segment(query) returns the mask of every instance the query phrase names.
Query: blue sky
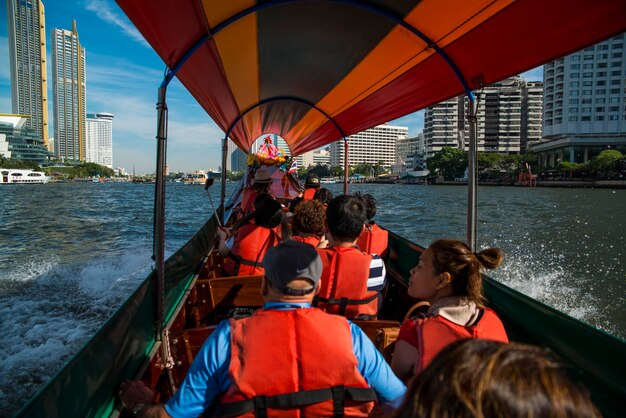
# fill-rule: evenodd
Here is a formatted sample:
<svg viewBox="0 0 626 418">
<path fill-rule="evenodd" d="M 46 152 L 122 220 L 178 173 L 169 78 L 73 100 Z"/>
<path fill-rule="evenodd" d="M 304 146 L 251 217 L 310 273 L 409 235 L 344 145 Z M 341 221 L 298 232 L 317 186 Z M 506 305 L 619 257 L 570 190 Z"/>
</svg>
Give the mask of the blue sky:
<svg viewBox="0 0 626 418">
<path fill-rule="evenodd" d="M 135 167 L 137 173 L 154 172 L 155 162 L 156 109 L 157 89 L 162 79 L 165 67 L 160 58 L 156 55 L 113 0 L 44 0 L 46 16 L 46 27 L 48 62 L 50 66 L 50 32 L 54 28 L 71 30 L 72 20 L 76 20 L 80 41 L 86 51 L 87 113 L 105 112 L 114 113 L 113 130 L 113 154 L 114 166 L 124 167 L 129 172 Z M 168 143 L 168 164 L 171 170 L 190 171 L 197 169 L 217 168 L 220 164 L 222 130 L 218 128 L 176 79 L 168 89 L 169 128 Z M 11 113 L 11 103 L 6 6 L 5 1 L 0 7 L 0 113 Z M 417 112 L 396 120 L 394 124 L 408 126 L 410 135 L 416 135 L 423 127 L 423 112 Z M 523 74 L 527 79 L 542 80 L 542 68 Z M 52 103 L 52 86 L 49 82 L 49 102 Z M 52 105 L 49 110 L 52 125 Z M 51 129 L 50 136 L 55 136 Z"/>
</svg>

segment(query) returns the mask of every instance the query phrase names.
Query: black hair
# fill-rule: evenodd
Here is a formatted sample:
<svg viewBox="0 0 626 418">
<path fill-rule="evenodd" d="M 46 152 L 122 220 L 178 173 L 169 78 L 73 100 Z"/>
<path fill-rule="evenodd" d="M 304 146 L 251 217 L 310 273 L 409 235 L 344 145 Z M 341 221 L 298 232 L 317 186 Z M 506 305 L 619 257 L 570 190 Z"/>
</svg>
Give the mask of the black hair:
<svg viewBox="0 0 626 418">
<path fill-rule="evenodd" d="M 343 242 L 350 242 L 356 240 L 360 235 L 367 220 L 365 208 L 361 200 L 355 196 L 347 195 L 341 195 L 330 201 L 326 212 L 328 228 L 333 237 L 337 240 Z"/>
<path fill-rule="evenodd" d="M 283 240 L 290 239 L 291 237 L 291 232 L 285 215 L 279 202 L 272 198 L 262 199 L 259 205 L 255 207 L 254 215 L 255 225 L 270 228 L 274 228 L 280 225 L 281 227 L 281 236 Z"/>
<path fill-rule="evenodd" d="M 295 210 L 299 203 L 300 203 L 304 200 L 303 197 L 298 196 L 298 197 L 293 198 L 289 203 L 289 212 L 293 213 L 291 214 L 295 213 Z"/>
<path fill-rule="evenodd" d="M 362 194 L 356 191 L 355 196 L 361 199 L 365 207 L 367 219 L 370 221 L 373 219 L 376 214 L 377 210 L 377 200 L 370 194 Z"/>
<path fill-rule="evenodd" d="M 318 201 L 325 205 L 328 205 L 329 203 L 333 198 L 332 192 L 328 189 L 326 188 L 321 188 L 315 192 L 313 199 Z"/>
</svg>

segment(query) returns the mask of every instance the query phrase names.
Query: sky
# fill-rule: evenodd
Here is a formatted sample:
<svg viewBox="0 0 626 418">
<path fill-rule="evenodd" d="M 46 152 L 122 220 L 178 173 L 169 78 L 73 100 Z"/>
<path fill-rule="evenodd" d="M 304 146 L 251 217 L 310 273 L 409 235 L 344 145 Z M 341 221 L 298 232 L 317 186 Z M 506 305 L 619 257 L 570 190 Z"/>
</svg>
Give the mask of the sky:
<svg viewBox="0 0 626 418">
<path fill-rule="evenodd" d="M 79 39 L 86 52 L 87 113 L 105 112 L 114 114 L 113 127 L 113 165 L 132 172 L 134 167 L 137 173 L 151 173 L 155 171 L 156 137 L 156 110 L 157 90 L 163 78 L 165 66 L 113 0 L 44 0 L 48 62 L 51 66 L 51 51 L 50 34 L 53 28 L 72 30 L 72 20 L 76 20 Z M 217 169 L 221 160 L 221 141 L 224 134 L 175 78 L 168 88 L 167 97 L 169 113 L 167 164 L 171 171 L 191 172 L 197 169 Z M 11 100 L 6 1 L 2 1 L 0 8 L 0 113 L 11 113 Z M 390 122 L 395 125 L 409 126 L 409 136 L 414 136 L 423 129 L 423 110 Z M 541 67 L 522 74 L 527 80 L 542 80 L 543 72 Z M 50 137 L 54 136 L 52 114 L 52 83 L 48 82 L 49 93 Z M 48 75 L 52 74 L 49 67 Z"/>
</svg>

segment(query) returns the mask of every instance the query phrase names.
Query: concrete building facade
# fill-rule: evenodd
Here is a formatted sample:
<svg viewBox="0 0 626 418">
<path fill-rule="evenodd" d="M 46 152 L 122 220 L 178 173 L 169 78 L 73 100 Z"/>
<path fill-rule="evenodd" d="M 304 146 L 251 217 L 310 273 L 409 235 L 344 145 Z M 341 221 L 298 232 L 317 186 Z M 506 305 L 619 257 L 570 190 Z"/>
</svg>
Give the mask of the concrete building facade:
<svg viewBox="0 0 626 418">
<path fill-rule="evenodd" d="M 87 114 L 86 123 L 86 161 L 96 163 L 113 169 L 113 151 L 112 132 L 113 114 L 100 112 L 102 113 Z"/>
<path fill-rule="evenodd" d="M 408 137 L 408 127 L 398 126 L 383 124 L 366 130 L 362 132 L 347 137 L 349 149 L 348 147 L 349 166 L 352 166 L 364 163 L 377 164 L 380 162 L 384 167 L 391 167 L 396 161 L 396 144 L 398 140 Z M 344 141 L 337 141 L 329 145 L 330 155 L 330 166 L 344 166 Z"/>
<path fill-rule="evenodd" d="M 7 0 L 7 20 L 11 85 L 12 114 L 26 115 L 25 127 L 33 130 L 40 138 L 47 147 L 49 134 L 48 127 L 47 67 L 46 53 L 45 12 L 43 3 L 38 0 Z"/>
<path fill-rule="evenodd" d="M 528 82 L 519 77 L 513 77 L 483 88 L 475 92 L 478 104 L 477 115 L 477 147 L 479 152 L 494 152 L 506 154 L 515 154 L 527 152 L 527 143 L 540 139 L 541 132 L 542 82 Z M 467 105 L 468 101 L 467 96 L 459 96 L 426 109 L 424 123 L 425 159 L 430 158 L 444 147 L 452 147 L 469 150 L 469 125 L 466 120 Z"/>
<path fill-rule="evenodd" d="M 63 160 L 86 161 L 86 71 L 85 50 L 80 44 L 75 20 L 71 31 L 63 29 L 52 29 L 52 69 L 55 154 Z"/>
<path fill-rule="evenodd" d="M 617 149 L 626 153 L 626 34 L 622 34 L 544 65 L 544 93 L 543 140 L 531 148 L 538 156 L 540 167 L 554 167 L 563 161 L 584 163 L 605 149 Z"/>
<path fill-rule="evenodd" d="M 42 139 L 36 130 L 27 126 L 28 117 L 24 115 L 0 114 L 0 155 L 13 160 L 30 161 L 40 164 L 46 162 L 52 154 L 46 148 Z"/>
</svg>

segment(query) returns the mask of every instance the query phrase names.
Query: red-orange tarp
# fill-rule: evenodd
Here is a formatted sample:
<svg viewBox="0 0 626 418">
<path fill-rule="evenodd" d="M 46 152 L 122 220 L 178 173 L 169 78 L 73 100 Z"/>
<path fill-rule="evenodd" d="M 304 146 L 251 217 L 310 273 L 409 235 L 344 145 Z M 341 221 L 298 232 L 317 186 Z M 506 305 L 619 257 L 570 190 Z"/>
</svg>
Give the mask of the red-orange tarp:
<svg viewBox="0 0 626 418">
<path fill-rule="evenodd" d="M 299 154 L 342 138 L 339 130 L 349 135 L 437 103 L 465 92 L 461 78 L 471 90 L 498 81 L 626 31 L 626 3 L 622 0 L 379 0 L 364 2 L 349 1 L 153 0 L 116 0 L 120 6 L 170 69 L 181 66 L 175 74 L 224 132 L 234 125 L 230 137 L 238 146 L 247 151 L 254 140 L 264 133 L 276 133 L 286 140 L 293 154 Z M 421 38 L 398 22 L 420 31 Z M 200 46 L 185 60 L 187 53 L 195 44 Z M 240 17 L 245 9 L 251 12 Z"/>
</svg>

